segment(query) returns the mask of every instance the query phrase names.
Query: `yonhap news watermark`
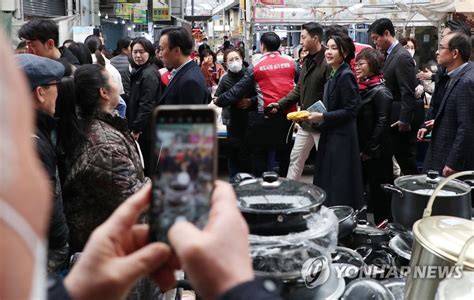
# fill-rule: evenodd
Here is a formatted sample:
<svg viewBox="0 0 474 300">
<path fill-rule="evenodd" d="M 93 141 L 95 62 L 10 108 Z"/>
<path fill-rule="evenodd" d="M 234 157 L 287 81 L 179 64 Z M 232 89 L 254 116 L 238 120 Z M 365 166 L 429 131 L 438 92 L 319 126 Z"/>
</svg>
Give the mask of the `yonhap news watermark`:
<svg viewBox="0 0 474 300">
<path fill-rule="evenodd" d="M 418 266 L 412 267 L 408 266 L 384 265 L 379 266 L 371 265 L 365 265 L 360 267 L 350 264 L 334 264 L 330 265 L 328 258 L 323 256 L 306 260 L 301 269 L 301 275 L 305 283 L 308 288 L 314 288 L 323 284 L 328 280 L 332 271 L 337 278 L 346 278 L 350 279 L 363 278 L 381 279 L 400 278 L 411 276 L 414 278 L 427 279 L 438 279 L 451 278 L 458 279 L 462 277 L 462 266 Z"/>
</svg>

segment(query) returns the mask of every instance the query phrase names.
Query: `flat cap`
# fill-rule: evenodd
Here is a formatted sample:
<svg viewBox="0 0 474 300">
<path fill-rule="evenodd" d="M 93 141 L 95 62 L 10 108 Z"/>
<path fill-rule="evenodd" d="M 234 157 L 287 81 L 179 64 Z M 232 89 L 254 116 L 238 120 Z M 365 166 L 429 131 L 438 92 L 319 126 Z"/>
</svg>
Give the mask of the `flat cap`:
<svg viewBox="0 0 474 300">
<path fill-rule="evenodd" d="M 65 70 L 64 66 L 61 63 L 51 59 L 31 54 L 17 54 L 15 56 L 20 67 L 28 78 L 32 90 L 38 86 L 47 84 L 53 81 L 60 81 L 64 74 Z"/>
</svg>

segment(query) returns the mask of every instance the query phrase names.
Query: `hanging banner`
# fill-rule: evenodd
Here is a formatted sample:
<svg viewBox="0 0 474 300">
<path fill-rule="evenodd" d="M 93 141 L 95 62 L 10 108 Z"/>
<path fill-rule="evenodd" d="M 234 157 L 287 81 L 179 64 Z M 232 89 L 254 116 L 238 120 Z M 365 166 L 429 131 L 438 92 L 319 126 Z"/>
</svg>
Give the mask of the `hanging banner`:
<svg viewBox="0 0 474 300">
<path fill-rule="evenodd" d="M 132 18 L 133 23 L 140 24 L 147 24 L 147 15 L 148 1 L 146 0 L 141 0 L 140 3 L 131 4 L 133 5 L 133 20 Z"/>
<path fill-rule="evenodd" d="M 114 4 L 114 6 L 115 16 L 118 17 L 126 19 L 131 19 L 133 4 L 127 3 L 116 3 L 118 4 Z M 127 0 L 120 0 L 124 2 Z"/>
<path fill-rule="evenodd" d="M 154 0 L 153 3 L 153 7 L 152 20 L 155 21 L 170 21 L 171 19 L 171 9 L 170 0 Z"/>
</svg>

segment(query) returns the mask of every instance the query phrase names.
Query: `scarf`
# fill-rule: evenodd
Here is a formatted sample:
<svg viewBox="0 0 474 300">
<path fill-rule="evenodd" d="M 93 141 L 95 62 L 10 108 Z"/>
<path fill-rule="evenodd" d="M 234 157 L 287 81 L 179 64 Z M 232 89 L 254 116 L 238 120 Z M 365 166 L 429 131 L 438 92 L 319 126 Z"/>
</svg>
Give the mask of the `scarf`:
<svg viewBox="0 0 474 300">
<path fill-rule="evenodd" d="M 378 75 L 373 75 L 369 77 L 367 77 L 363 79 L 358 82 L 359 86 L 359 91 L 361 92 L 367 90 L 369 87 L 380 84 L 384 82 L 383 74 L 376 74 Z"/>
</svg>

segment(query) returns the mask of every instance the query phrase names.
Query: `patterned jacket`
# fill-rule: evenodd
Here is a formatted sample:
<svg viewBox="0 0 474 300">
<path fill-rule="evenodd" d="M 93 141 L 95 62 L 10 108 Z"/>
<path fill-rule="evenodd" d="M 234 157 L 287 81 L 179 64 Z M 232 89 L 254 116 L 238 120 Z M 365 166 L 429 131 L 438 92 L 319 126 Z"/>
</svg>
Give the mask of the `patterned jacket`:
<svg viewBox="0 0 474 300">
<path fill-rule="evenodd" d="M 70 231 L 70 245 L 73 252 L 81 251 L 93 230 L 107 219 L 116 208 L 126 199 L 142 187 L 148 179 L 144 175 L 142 165 L 136 144 L 130 134 L 125 119 L 100 112 L 93 120 L 87 135 L 87 139 L 76 151 L 66 164 L 65 174 L 67 175 L 63 185 L 63 196 L 65 213 Z"/>
<path fill-rule="evenodd" d="M 474 62 L 469 62 L 457 75 L 452 75 L 443 96 L 437 99 L 441 99 L 435 118 L 430 147 L 427 154 L 424 169 L 427 170 L 435 170 L 441 173 L 445 165 L 456 171 L 470 170 L 474 169 L 474 70 Z"/>
</svg>

